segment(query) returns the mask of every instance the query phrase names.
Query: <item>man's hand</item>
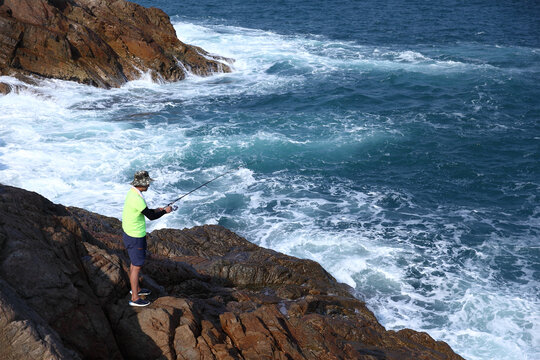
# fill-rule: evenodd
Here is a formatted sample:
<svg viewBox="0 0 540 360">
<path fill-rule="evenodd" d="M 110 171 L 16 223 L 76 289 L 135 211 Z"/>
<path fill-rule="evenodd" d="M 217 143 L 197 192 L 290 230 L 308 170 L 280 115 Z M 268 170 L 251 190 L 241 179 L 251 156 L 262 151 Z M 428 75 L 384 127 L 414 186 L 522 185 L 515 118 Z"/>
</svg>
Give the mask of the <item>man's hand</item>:
<svg viewBox="0 0 540 360">
<path fill-rule="evenodd" d="M 168 213 L 172 212 L 172 210 L 173 210 L 171 206 L 168 206 L 163 209 Z"/>
</svg>

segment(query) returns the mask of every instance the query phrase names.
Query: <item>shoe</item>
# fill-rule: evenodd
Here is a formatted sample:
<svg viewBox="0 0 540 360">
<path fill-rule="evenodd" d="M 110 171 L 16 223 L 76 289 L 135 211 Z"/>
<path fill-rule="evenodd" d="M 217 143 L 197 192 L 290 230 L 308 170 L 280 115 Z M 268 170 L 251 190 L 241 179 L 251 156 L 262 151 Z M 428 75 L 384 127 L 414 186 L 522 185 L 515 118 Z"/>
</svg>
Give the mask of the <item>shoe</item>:
<svg viewBox="0 0 540 360">
<path fill-rule="evenodd" d="M 151 290 L 145 288 L 141 288 L 138 293 L 139 296 L 146 296 L 151 294 Z M 132 294 L 132 292 L 130 289 L 130 294 Z"/>
<path fill-rule="evenodd" d="M 142 307 L 150 305 L 150 301 L 148 301 L 140 298 L 135 301 L 129 301 L 129 305 L 131 306 L 138 307 Z"/>
</svg>

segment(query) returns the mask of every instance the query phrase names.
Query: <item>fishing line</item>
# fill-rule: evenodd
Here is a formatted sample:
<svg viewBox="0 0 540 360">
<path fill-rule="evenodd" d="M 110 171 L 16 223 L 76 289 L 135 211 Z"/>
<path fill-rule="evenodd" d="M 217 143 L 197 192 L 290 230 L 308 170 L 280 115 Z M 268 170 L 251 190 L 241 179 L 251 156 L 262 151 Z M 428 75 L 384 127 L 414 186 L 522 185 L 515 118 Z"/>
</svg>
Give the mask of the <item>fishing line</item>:
<svg viewBox="0 0 540 360">
<path fill-rule="evenodd" d="M 199 189 L 222 177 L 223 177 L 243 167 L 246 167 L 250 165 L 255 162 L 251 162 L 250 164 L 242 165 L 236 167 L 204 183 L 184 194 L 179 197 L 168 204 L 167 206 L 171 206 L 178 201 Z M 173 211 L 177 210 L 177 206 L 173 206 Z"/>
</svg>

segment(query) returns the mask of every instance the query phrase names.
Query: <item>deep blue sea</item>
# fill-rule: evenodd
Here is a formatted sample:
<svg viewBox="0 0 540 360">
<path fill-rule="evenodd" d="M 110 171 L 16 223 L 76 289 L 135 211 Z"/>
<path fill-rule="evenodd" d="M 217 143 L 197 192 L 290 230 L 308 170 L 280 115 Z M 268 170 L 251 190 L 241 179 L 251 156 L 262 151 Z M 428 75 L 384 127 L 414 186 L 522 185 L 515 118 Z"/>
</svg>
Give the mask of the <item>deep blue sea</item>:
<svg viewBox="0 0 540 360">
<path fill-rule="evenodd" d="M 146 74 L 119 89 L 103 90 L 63 81 L 48 80 L 19 93 L 0 97 L 0 182 L 39 192 L 55 202 L 76 206 L 119 218 L 134 170 L 147 169 L 156 181 L 146 197 L 150 206 L 161 206 L 211 178 L 244 165 L 180 201 L 179 210 L 151 224 L 150 230 L 165 227 L 181 228 L 204 224 L 221 224 L 261 246 L 320 262 L 333 276 L 353 287 L 387 329 L 413 328 L 447 342 L 466 359 L 540 359 L 540 1 L 413 1 L 201 0 L 137 0 L 141 5 L 159 7 L 169 14 L 180 40 L 235 59 L 233 73 L 203 78 L 192 75 L 184 81 L 172 84 L 152 83 Z M 19 80 L 4 76 L 0 80 L 15 84 Z"/>
</svg>

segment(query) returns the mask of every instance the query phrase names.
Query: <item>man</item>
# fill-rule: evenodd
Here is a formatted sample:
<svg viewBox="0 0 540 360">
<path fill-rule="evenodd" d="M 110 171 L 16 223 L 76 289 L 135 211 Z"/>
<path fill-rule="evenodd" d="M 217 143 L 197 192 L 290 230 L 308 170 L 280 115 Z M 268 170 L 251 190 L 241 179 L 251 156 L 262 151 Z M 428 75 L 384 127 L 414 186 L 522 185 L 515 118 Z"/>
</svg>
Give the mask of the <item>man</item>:
<svg viewBox="0 0 540 360">
<path fill-rule="evenodd" d="M 122 216 L 123 240 L 131 261 L 130 270 L 131 300 L 128 305 L 141 307 L 149 305 L 150 302 L 139 297 L 142 295 L 150 295 L 150 290 L 139 287 L 139 276 L 141 268 L 145 261 L 147 244 L 146 241 L 146 227 L 145 216 L 152 221 L 172 211 L 171 207 L 152 209 L 148 208 L 142 193 L 148 190 L 149 185 L 153 181 L 150 177 L 147 171 L 137 171 L 131 184 L 132 186 L 128 192 L 125 201 Z"/>
</svg>

